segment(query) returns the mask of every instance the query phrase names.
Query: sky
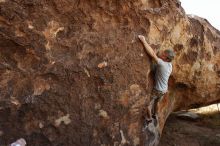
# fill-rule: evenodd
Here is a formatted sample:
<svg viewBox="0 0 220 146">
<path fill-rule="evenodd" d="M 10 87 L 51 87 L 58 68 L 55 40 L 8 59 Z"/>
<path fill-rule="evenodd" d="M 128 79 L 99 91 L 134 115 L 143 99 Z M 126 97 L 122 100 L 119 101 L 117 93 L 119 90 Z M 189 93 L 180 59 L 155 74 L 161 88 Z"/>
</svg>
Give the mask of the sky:
<svg viewBox="0 0 220 146">
<path fill-rule="evenodd" d="M 187 14 L 193 14 L 199 16 L 208 20 L 212 25 L 213 26 L 219 30 L 220 30 L 220 0 L 180 0 L 181 2 L 181 4 Z"/>
</svg>

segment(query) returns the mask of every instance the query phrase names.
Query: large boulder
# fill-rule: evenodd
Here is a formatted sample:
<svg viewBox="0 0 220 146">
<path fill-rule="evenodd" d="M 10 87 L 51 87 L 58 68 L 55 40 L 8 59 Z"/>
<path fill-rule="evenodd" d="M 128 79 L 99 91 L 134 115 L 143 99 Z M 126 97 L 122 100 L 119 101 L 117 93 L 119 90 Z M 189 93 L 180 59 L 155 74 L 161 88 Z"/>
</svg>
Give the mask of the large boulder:
<svg viewBox="0 0 220 146">
<path fill-rule="evenodd" d="M 159 138 L 165 121 L 172 111 L 197 107 L 220 101 L 220 33 L 205 20 L 201 18 L 186 15 L 179 1 L 173 0 L 77 0 L 0 0 L 0 126 L 1 145 L 9 144 L 21 137 L 25 138 L 28 145 L 37 146 L 41 145 L 48 146 L 83 146 L 90 145 L 95 146 L 100 145 L 104 146 L 113 145 L 143 145 L 148 143 L 151 135 L 142 131 L 143 119 L 142 109 L 149 104 L 151 91 L 153 87 L 153 73 L 151 69 L 151 60 L 145 52 L 141 43 L 137 38 L 138 33 L 144 35 L 156 52 L 172 47 L 176 53 L 176 58 L 173 63 L 174 69 L 169 84 L 169 91 L 160 104 L 159 125 L 156 129 Z"/>
</svg>

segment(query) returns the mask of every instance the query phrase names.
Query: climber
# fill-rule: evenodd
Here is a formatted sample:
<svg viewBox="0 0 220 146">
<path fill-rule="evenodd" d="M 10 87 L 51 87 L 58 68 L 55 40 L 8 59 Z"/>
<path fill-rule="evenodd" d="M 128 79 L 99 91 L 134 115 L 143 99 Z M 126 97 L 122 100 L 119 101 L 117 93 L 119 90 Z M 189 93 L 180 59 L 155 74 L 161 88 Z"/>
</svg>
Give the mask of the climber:
<svg viewBox="0 0 220 146">
<path fill-rule="evenodd" d="M 147 107 L 146 110 L 147 117 L 145 117 L 146 122 L 148 122 L 145 124 L 148 124 L 153 121 L 152 120 L 157 118 L 158 110 L 158 105 L 159 101 L 163 98 L 163 95 L 167 92 L 168 88 L 168 80 L 172 71 L 172 65 L 171 61 L 173 60 L 175 55 L 173 51 L 170 49 L 165 50 L 162 52 L 157 56 L 156 54 L 151 47 L 146 41 L 144 36 L 140 35 L 138 35 L 138 37 L 141 41 L 143 44 L 145 49 L 150 56 L 155 60 L 157 65 L 156 64 L 155 83 L 153 90 L 151 94 L 151 97 L 150 106 Z"/>
</svg>

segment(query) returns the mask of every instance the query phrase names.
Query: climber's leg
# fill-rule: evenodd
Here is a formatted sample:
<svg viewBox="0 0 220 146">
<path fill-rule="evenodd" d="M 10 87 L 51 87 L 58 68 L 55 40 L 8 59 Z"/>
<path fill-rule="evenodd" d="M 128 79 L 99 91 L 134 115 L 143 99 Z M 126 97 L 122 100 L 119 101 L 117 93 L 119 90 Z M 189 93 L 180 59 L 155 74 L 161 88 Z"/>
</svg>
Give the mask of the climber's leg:
<svg viewBox="0 0 220 146">
<path fill-rule="evenodd" d="M 156 98 L 153 106 L 152 112 L 152 116 L 155 120 L 155 118 L 158 113 L 158 107 L 160 99 L 158 98 Z"/>
<path fill-rule="evenodd" d="M 158 115 L 158 109 L 159 103 L 162 99 L 164 94 L 161 92 L 155 90 L 154 89 L 152 98 L 154 102 L 152 108 L 152 110 L 151 115 L 152 113 L 152 118 L 154 118 L 155 120 L 157 113 Z"/>
</svg>

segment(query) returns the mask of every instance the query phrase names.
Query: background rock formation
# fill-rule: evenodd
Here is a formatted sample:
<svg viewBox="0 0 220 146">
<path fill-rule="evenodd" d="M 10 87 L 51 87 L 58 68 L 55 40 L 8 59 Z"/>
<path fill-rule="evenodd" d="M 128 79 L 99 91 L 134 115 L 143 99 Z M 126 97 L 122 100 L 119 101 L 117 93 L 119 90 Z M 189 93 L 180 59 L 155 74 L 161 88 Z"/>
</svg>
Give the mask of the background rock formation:
<svg viewBox="0 0 220 146">
<path fill-rule="evenodd" d="M 170 90 L 161 104 L 160 127 L 161 131 L 168 115 L 171 111 L 196 107 L 220 101 L 220 32 L 215 29 L 204 19 L 186 16 L 179 2 L 175 0 L 91 0 L 0 0 L 0 126 L 1 145 L 6 145 L 21 137 L 25 138 L 30 145 L 58 146 L 83 145 L 143 145 L 145 137 L 141 131 L 143 121 L 141 110 L 149 101 L 149 97 L 153 84 L 153 75 L 150 70 L 151 60 L 145 53 L 141 44 L 137 38 L 138 33 L 146 36 L 148 41 L 155 50 L 159 51 L 168 47 L 174 49 L 177 55 L 174 65 L 174 71 L 170 81 Z"/>
</svg>

